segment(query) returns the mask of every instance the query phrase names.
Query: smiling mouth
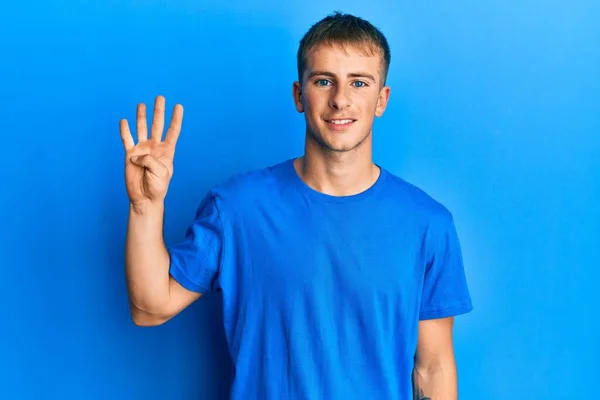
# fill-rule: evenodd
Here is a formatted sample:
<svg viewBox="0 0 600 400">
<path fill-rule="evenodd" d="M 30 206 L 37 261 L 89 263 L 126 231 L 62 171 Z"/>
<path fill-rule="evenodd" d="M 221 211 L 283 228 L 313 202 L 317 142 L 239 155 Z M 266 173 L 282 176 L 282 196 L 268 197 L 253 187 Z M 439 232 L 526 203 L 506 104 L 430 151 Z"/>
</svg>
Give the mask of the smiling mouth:
<svg viewBox="0 0 600 400">
<path fill-rule="evenodd" d="M 326 122 L 328 127 L 333 131 L 339 131 L 337 132 L 348 130 L 356 120 L 348 118 L 344 119 L 326 119 L 325 122 Z"/>
<path fill-rule="evenodd" d="M 356 120 L 350 119 L 333 119 L 329 120 L 326 120 L 326 122 L 331 124 L 338 125 L 344 125 L 349 124 L 355 121 Z"/>
</svg>

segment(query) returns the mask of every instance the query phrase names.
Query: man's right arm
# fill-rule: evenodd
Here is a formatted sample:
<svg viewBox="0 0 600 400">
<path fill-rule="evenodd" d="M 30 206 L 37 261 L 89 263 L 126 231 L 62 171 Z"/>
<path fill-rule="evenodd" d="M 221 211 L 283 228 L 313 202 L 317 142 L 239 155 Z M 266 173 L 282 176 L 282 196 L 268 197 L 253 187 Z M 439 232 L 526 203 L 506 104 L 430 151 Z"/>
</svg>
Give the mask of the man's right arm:
<svg viewBox="0 0 600 400">
<path fill-rule="evenodd" d="M 125 258 L 126 268 L 126 276 L 132 320 L 137 326 L 153 326 L 162 324 L 176 315 L 202 295 L 186 289 L 169 274 L 170 257 L 164 242 L 163 230 L 164 216 L 164 204 L 155 204 L 147 203 L 140 206 L 130 206 Z"/>
</svg>

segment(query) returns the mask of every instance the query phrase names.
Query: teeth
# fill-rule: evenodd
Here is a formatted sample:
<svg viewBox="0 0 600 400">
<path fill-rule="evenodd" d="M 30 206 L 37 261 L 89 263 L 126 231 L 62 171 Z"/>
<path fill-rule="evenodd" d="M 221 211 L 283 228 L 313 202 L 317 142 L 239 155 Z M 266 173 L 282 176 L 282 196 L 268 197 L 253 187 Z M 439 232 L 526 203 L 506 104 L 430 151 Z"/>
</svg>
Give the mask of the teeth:
<svg viewBox="0 0 600 400">
<path fill-rule="evenodd" d="M 330 122 L 334 124 L 345 124 L 350 123 L 353 121 L 350 119 L 347 119 L 343 120 L 331 120 Z"/>
</svg>

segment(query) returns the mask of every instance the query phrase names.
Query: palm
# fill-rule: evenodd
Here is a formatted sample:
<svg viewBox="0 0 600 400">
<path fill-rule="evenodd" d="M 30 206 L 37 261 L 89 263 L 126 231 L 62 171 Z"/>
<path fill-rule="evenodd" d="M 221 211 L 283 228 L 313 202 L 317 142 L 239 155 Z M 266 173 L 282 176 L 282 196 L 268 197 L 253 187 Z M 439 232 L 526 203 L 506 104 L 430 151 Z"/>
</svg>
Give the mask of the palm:
<svg viewBox="0 0 600 400">
<path fill-rule="evenodd" d="M 137 129 L 138 143 L 135 144 L 126 119 L 121 120 L 120 125 L 121 137 L 126 151 L 125 168 L 125 179 L 127 192 L 131 203 L 136 204 L 147 202 L 161 202 L 166 195 L 169 183 L 173 173 L 173 161 L 176 143 L 180 133 L 183 109 L 179 104 L 174 107 L 172 118 L 164 140 L 162 140 L 164 125 L 164 107 L 165 101 L 162 96 L 158 96 L 155 101 L 150 137 L 148 137 L 146 110 L 145 104 L 139 104 L 137 110 Z M 134 162 L 136 156 L 141 158 Z"/>
<path fill-rule="evenodd" d="M 172 175 L 173 165 L 173 157 L 167 154 L 168 149 L 161 143 L 153 145 L 149 140 L 138 144 L 132 149 L 127 154 L 125 169 L 125 173 L 126 187 L 131 201 L 135 203 L 145 200 L 159 200 L 162 195 L 167 193 L 168 181 Z M 158 175 L 152 172 L 148 169 L 134 164 L 131 160 L 132 156 L 149 154 L 153 156 L 165 167 L 167 175 Z"/>
</svg>

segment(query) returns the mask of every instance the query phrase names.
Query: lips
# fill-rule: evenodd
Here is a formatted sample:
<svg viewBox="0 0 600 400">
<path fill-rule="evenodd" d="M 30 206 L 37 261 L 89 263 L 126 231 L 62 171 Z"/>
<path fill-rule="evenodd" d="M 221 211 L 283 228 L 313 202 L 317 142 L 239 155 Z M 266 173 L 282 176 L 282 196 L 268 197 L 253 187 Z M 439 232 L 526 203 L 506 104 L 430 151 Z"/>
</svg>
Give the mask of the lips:
<svg viewBox="0 0 600 400">
<path fill-rule="evenodd" d="M 337 125 L 338 124 L 347 124 L 355 121 L 352 119 L 334 119 L 332 120 L 327 120 L 328 123 L 332 123 Z"/>
<path fill-rule="evenodd" d="M 325 120 L 329 128 L 336 131 L 342 131 L 348 129 L 356 120 L 348 118 L 337 118 L 335 119 L 327 119 Z"/>
</svg>

